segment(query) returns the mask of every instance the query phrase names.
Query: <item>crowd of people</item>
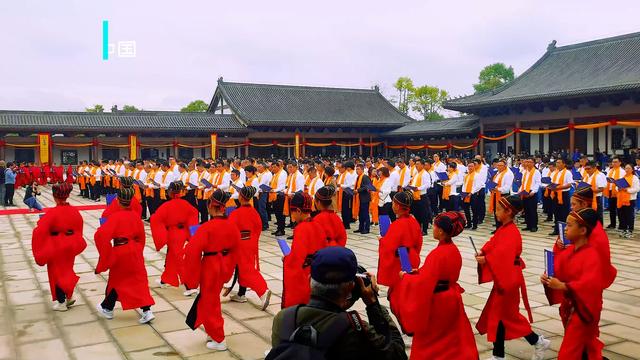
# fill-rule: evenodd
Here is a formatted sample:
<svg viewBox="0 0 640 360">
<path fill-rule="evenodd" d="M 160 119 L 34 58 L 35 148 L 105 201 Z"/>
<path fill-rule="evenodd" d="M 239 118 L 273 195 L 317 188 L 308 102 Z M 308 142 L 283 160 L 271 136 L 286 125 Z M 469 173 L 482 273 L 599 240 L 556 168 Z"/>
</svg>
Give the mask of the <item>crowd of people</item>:
<svg viewBox="0 0 640 360">
<path fill-rule="evenodd" d="M 504 341 L 524 337 L 533 347 L 532 359 L 542 359 L 551 342 L 531 329 L 532 318 L 524 282 L 521 231 L 538 231 L 538 205 L 554 225 L 551 243 L 556 259 L 540 278 L 551 305 L 558 303 L 565 333 L 559 353 L 559 359 L 600 358 L 603 344 L 597 337 L 603 290 L 612 284 L 617 272 L 611 264 L 608 236 L 602 225 L 606 198 L 612 224 L 627 238 L 633 229 L 635 200 L 640 184 L 633 167 L 614 157 L 608 169 L 582 156 L 575 164 L 566 159 L 546 159 L 526 156 L 513 161 L 497 158 L 488 163 L 480 156 L 470 159 L 435 155 L 431 158 L 309 159 L 295 161 L 248 159 L 212 159 L 85 162 L 68 172 L 52 187 L 57 206 L 41 217 L 33 234 L 33 254 L 38 265 L 48 265 L 54 311 L 67 311 L 73 304 L 73 291 L 78 279 L 73 270 L 73 259 L 85 249 L 81 216 L 66 200 L 75 185 L 80 191 L 79 196 L 99 201 L 102 195 L 114 198 L 102 215 L 94 238 L 100 257 L 95 273 L 109 271 L 107 291 L 96 312 L 107 319 L 113 319 L 115 302 L 120 301 L 124 310 L 140 308 L 140 324 L 153 321 L 153 298 L 149 290 L 143 255 L 145 240 L 144 221 L 149 221 L 155 249 L 167 248 L 165 267 L 157 286 L 184 287 L 184 296 L 196 296 L 185 321 L 193 330 L 202 325 L 208 335 L 207 349 L 226 350 L 220 295 L 230 295 L 237 282 L 239 288 L 230 301 L 245 302 L 248 288 L 258 295 L 262 311 L 269 305 L 271 294 L 259 268 L 259 239 L 262 232 L 272 230 L 283 252 L 282 311 L 274 318 L 270 359 L 294 358 L 302 350 L 314 349 L 334 359 L 361 358 L 406 359 L 401 332 L 413 336 L 411 359 L 452 358 L 479 358 L 471 324 L 465 312 L 458 280 L 462 266 L 461 255 L 453 240 L 464 231 L 475 231 L 488 213 L 493 216 L 493 237 L 476 251 L 479 282 L 493 282 L 493 289 L 475 328 L 494 344 L 492 359 L 505 358 Z M 358 266 L 355 254 L 349 249 L 347 232 L 357 223 L 354 233 L 366 234 L 377 224 L 381 233 L 377 274 Z M 378 284 L 387 286 L 391 310 L 399 321 L 399 329 L 377 300 Z M 438 243 L 424 260 L 419 255 L 428 231 Z M 365 302 L 369 324 L 349 309 L 359 298 Z M 285 229 L 293 228 L 290 248 L 285 238 Z M 523 217 L 526 228 L 519 229 L 516 218 Z M 65 248 L 54 246 L 65 236 Z M 319 339 L 316 332 L 336 335 Z M 528 316 L 520 314 L 521 299 Z"/>
</svg>

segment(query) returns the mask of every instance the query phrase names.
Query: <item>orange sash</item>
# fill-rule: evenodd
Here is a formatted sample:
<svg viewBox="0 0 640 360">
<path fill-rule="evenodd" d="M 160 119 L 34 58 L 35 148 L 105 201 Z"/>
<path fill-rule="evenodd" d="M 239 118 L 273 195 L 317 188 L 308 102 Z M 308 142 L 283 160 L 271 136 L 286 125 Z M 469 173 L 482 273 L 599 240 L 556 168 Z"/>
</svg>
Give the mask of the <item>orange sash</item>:
<svg viewBox="0 0 640 360">
<path fill-rule="evenodd" d="M 617 197 L 618 191 L 617 186 L 614 184 L 607 182 L 607 186 L 605 187 L 603 192 L 606 197 L 608 198 Z M 619 179 L 620 171 L 620 167 L 616 168 L 618 169 L 611 169 L 608 174 L 607 177 L 615 179 Z"/>
<path fill-rule="evenodd" d="M 519 192 L 525 191 L 530 192 L 531 190 L 532 181 L 534 173 L 535 173 L 535 169 L 531 170 L 527 170 L 527 174 L 526 178 L 524 182 L 522 182 Z"/>
<path fill-rule="evenodd" d="M 454 185 L 444 185 L 443 190 L 443 194 L 442 199 L 445 200 L 449 200 L 449 199 L 451 192 L 452 189 L 450 188 Z M 447 174 L 448 176 L 448 180 L 452 180 L 451 179 L 453 173 L 452 172 L 448 172 Z"/>
<path fill-rule="evenodd" d="M 353 199 L 352 215 L 354 220 L 357 220 L 359 211 L 360 203 L 359 196 L 357 190 L 361 186 L 361 182 L 363 177 L 363 175 L 359 175 L 357 179 L 354 190 L 355 188 Z"/>
<path fill-rule="evenodd" d="M 620 188 L 617 193 L 617 208 L 621 208 L 623 206 L 628 206 L 630 205 L 630 201 L 631 195 L 627 190 L 626 188 Z M 624 177 L 627 182 L 628 182 L 631 187 L 633 183 L 633 178 L 635 175 L 631 174 L 633 175 L 626 176 Z"/>
<path fill-rule="evenodd" d="M 343 186 L 346 175 L 346 171 L 339 175 L 338 180 L 338 184 L 337 203 L 337 209 L 334 209 L 338 212 L 341 211 L 342 207 L 342 200 L 343 190 L 341 186 L 342 184 Z"/>
<path fill-rule="evenodd" d="M 560 185 L 564 185 L 564 178 L 566 173 L 566 168 L 561 171 L 558 172 L 557 171 L 552 180 L 552 183 Z M 561 189 L 559 190 L 555 190 L 551 192 L 551 197 L 553 200 L 556 196 L 558 199 L 558 204 L 561 205 L 563 204 L 563 198 L 562 194 L 563 190 Z M 556 182 L 561 180 L 563 183 L 559 184 L 560 183 Z M 557 178 L 560 177 L 560 179 Z"/>
<path fill-rule="evenodd" d="M 595 170 L 590 183 L 592 191 L 593 191 L 593 196 L 592 204 L 591 206 L 593 210 L 597 210 L 597 200 L 596 191 L 597 189 L 596 184 L 596 180 L 597 176 L 600 172 L 597 170 Z M 588 175 L 585 171 L 585 178 L 588 178 Z"/>
<path fill-rule="evenodd" d="M 287 181 L 286 181 L 288 185 L 287 186 L 288 191 L 292 196 L 295 192 L 296 187 L 297 189 L 296 182 L 296 177 L 297 179 L 296 173 L 298 172 L 294 172 L 294 173 L 288 176 Z M 286 216 L 290 216 L 290 197 L 286 196 L 283 210 L 283 214 Z"/>
<path fill-rule="evenodd" d="M 406 172 L 407 166 L 406 166 L 400 170 L 399 184 L 398 184 L 400 188 L 403 188 L 404 186 L 404 179 Z"/>
<path fill-rule="evenodd" d="M 91 174 L 90 179 L 90 183 L 93 187 L 95 185 L 96 181 L 96 180 L 95 176 L 97 171 L 97 166 L 96 168 L 95 166 L 91 168 L 90 174 Z"/>
<path fill-rule="evenodd" d="M 413 181 L 414 185 L 413 186 L 417 188 L 421 187 L 422 179 L 422 175 L 425 170 L 423 169 L 415 175 L 415 181 Z M 413 199 L 416 200 L 420 200 L 420 190 L 417 189 L 413 191 Z"/>
<path fill-rule="evenodd" d="M 496 203 L 500 200 L 502 195 L 499 190 L 499 189 L 502 185 L 502 181 L 505 174 L 507 173 L 508 169 L 505 169 L 504 171 L 498 174 L 494 175 L 494 176 L 492 180 L 492 182 L 493 181 L 497 184 L 495 190 L 498 190 L 496 191 L 492 191 L 490 197 L 489 210 L 490 212 L 494 212 L 494 203 Z M 493 179 L 496 179 L 497 176 L 497 180 L 494 180 Z"/>
<path fill-rule="evenodd" d="M 154 189 L 153 189 L 148 185 L 151 185 L 151 180 L 154 179 L 156 171 L 154 171 L 152 170 L 147 176 L 146 182 L 147 186 L 147 187 L 145 190 L 145 196 L 147 197 L 154 198 Z"/>
<path fill-rule="evenodd" d="M 372 222 L 374 223 L 378 223 L 379 221 L 378 202 L 379 204 L 379 194 L 376 190 L 371 192 L 371 197 L 370 210 L 372 217 Z M 375 179 L 373 182 L 373 186 L 379 191 L 382 183 L 382 179 Z"/>
<path fill-rule="evenodd" d="M 476 173 L 475 171 L 467 174 L 465 178 L 465 183 L 464 192 L 468 194 L 464 199 L 465 204 L 470 202 L 471 194 L 473 189 L 473 185 L 474 179 Z"/>
<path fill-rule="evenodd" d="M 139 185 L 138 185 L 134 183 L 133 187 L 134 189 L 134 197 L 139 201 L 141 201 L 142 197 L 140 190 Z M 139 170 L 135 176 L 134 175 L 135 180 L 139 180 L 140 174 L 142 170 Z"/>
<path fill-rule="evenodd" d="M 272 192 L 269 192 L 268 199 L 269 202 L 274 202 L 277 198 L 277 193 L 273 191 L 277 188 L 278 182 L 279 177 L 282 171 L 281 169 L 280 171 L 273 175 L 271 180 L 270 185 Z"/>
</svg>

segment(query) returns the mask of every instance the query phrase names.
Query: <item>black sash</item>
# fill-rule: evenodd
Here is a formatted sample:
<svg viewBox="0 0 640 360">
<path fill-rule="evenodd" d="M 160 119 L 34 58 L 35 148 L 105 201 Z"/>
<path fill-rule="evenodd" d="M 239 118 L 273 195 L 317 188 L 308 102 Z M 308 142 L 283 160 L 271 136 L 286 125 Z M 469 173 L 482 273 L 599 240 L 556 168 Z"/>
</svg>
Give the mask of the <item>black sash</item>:
<svg viewBox="0 0 640 360">
<path fill-rule="evenodd" d="M 229 253 L 229 249 L 223 249 L 223 250 L 219 252 L 217 251 L 209 252 L 205 252 L 204 251 L 203 256 L 214 256 L 218 254 L 220 254 L 223 256 L 227 256 Z"/>
<path fill-rule="evenodd" d="M 124 245 L 128 243 L 128 239 L 123 237 L 113 238 L 114 243 L 114 247 Z"/>
</svg>

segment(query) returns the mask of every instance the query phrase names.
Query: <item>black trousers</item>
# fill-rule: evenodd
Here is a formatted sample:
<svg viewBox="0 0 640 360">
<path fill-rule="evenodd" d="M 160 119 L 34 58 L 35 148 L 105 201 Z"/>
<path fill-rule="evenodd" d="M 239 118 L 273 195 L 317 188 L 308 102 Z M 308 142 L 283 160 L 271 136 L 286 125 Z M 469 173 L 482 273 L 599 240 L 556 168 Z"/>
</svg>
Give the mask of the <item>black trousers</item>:
<svg viewBox="0 0 640 360">
<path fill-rule="evenodd" d="M 610 225 L 615 228 L 617 223 L 618 210 L 617 209 L 617 198 L 613 197 L 609 197 L 609 209 L 610 221 Z"/>
<path fill-rule="evenodd" d="M 113 311 L 116 302 L 118 298 L 117 292 L 113 288 L 106 296 L 104 300 L 101 304 L 101 307 L 106 310 Z M 146 306 L 144 306 L 140 308 L 141 310 L 146 311 L 150 310 L 150 305 Z"/>
<path fill-rule="evenodd" d="M 5 188 L 5 193 L 4 204 L 5 206 L 10 205 L 14 205 L 13 200 L 15 189 L 15 184 L 4 184 Z"/>
<path fill-rule="evenodd" d="M 427 195 L 422 195 L 419 200 L 414 200 L 411 206 L 411 213 L 416 219 L 420 225 L 422 231 L 428 230 L 427 214 L 430 209 L 428 208 L 429 200 Z"/>
<path fill-rule="evenodd" d="M 436 207 L 436 214 L 440 212 L 445 209 L 446 201 L 443 201 L 442 197 L 443 193 L 443 186 L 440 184 L 436 184 L 435 187 L 437 195 L 437 198 L 438 204 Z"/>
<path fill-rule="evenodd" d="M 343 224 L 345 229 L 350 229 L 350 225 L 352 221 L 352 200 L 353 196 L 349 194 L 347 194 L 343 192 L 342 197 L 341 215 Z"/>
<path fill-rule="evenodd" d="M 192 190 L 188 190 L 183 199 L 190 203 L 193 207 L 197 209 L 196 197 L 195 193 L 195 189 L 190 189 Z"/>
<path fill-rule="evenodd" d="M 558 234 L 558 222 L 566 222 L 567 217 L 570 212 L 570 200 L 569 191 L 563 191 L 562 194 L 562 204 L 559 203 L 559 199 L 557 197 L 553 199 L 554 221 L 555 225 L 554 232 Z"/>
<path fill-rule="evenodd" d="M 543 196 L 542 200 L 543 206 L 543 212 L 547 215 L 547 219 L 552 219 L 553 215 L 553 204 L 552 199 L 548 196 Z"/>
<path fill-rule="evenodd" d="M 484 201 L 484 197 L 479 192 L 471 194 L 470 199 L 468 203 L 463 201 L 463 206 L 467 223 L 468 225 L 473 227 L 477 227 L 479 222 L 481 211 L 481 205 Z"/>
<path fill-rule="evenodd" d="M 60 287 L 56 286 L 55 285 L 55 290 L 56 300 L 60 303 L 64 303 L 66 300 L 66 295 L 64 292 Z"/>
<path fill-rule="evenodd" d="M 88 187 L 89 187 L 90 197 L 91 200 L 99 200 L 101 195 L 103 191 L 101 181 L 96 181 L 94 185 L 89 184 Z"/>
<path fill-rule="evenodd" d="M 254 200 L 254 204 L 257 206 L 257 210 L 261 218 L 262 226 L 263 230 L 269 229 L 268 218 L 267 206 L 268 200 L 268 193 L 261 192 L 257 200 Z"/>
<path fill-rule="evenodd" d="M 200 219 L 200 224 L 202 224 L 208 221 L 209 217 L 207 205 L 207 200 L 205 199 L 197 199 L 197 208 L 199 213 Z"/>
<path fill-rule="evenodd" d="M 141 215 L 142 219 L 147 219 L 147 205 L 148 207 L 147 200 L 147 196 L 144 195 L 144 193 L 141 197 L 141 201 L 142 213 Z M 143 191 L 142 189 L 141 191 Z"/>
<path fill-rule="evenodd" d="M 494 346 L 493 351 L 493 356 L 505 358 L 505 350 L 504 346 L 505 336 L 505 328 L 501 320 L 498 324 L 496 338 L 496 342 L 493 343 Z M 532 332 L 524 337 L 527 342 L 531 345 L 535 345 L 538 341 L 539 337 L 536 333 Z"/>
<path fill-rule="evenodd" d="M 458 195 L 450 195 L 448 201 L 444 200 L 442 201 L 445 203 L 446 211 L 457 211 L 459 210 L 459 206 L 460 196 Z"/>
<path fill-rule="evenodd" d="M 533 196 L 523 198 L 523 202 L 524 214 L 525 222 L 527 226 L 527 229 L 533 229 L 538 227 L 537 197 L 535 193 Z"/>
<path fill-rule="evenodd" d="M 598 196 L 596 202 L 597 200 L 597 210 L 598 218 L 601 224 L 604 226 L 603 215 L 604 210 L 603 207 L 604 207 L 603 198 L 602 196 Z"/>
<path fill-rule="evenodd" d="M 361 202 L 359 206 L 358 219 L 359 223 L 358 230 L 362 233 L 369 233 L 371 224 L 369 212 L 369 206 L 370 202 Z"/>
<path fill-rule="evenodd" d="M 634 226 L 635 214 L 635 210 L 636 200 L 630 200 L 630 205 L 625 205 L 618 209 L 618 214 L 620 221 L 620 229 L 622 230 L 633 231 Z"/>
<path fill-rule="evenodd" d="M 276 200 L 272 202 L 273 210 L 274 214 L 276 218 L 277 232 L 284 232 L 285 226 L 285 222 L 286 218 L 283 212 L 284 208 L 285 194 L 278 194 Z"/>
<path fill-rule="evenodd" d="M 486 213 L 487 209 L 486 208 L 486 191 L 483 187 L 477 194 L 478 194 L 478 203 L 479 207 L 478 214 L 478 223 L 482 223 L 484 220 Z"/>
<path fill-rule="evenodd" d="M 438 213 L 438 196 L 437 191 L 435 187 L 434 187 L 427 189 L 427 194 L 429 202 L 430 211 L 431 217 L 430 215 L 430 220 L 432 220 Z"/>
</svg>

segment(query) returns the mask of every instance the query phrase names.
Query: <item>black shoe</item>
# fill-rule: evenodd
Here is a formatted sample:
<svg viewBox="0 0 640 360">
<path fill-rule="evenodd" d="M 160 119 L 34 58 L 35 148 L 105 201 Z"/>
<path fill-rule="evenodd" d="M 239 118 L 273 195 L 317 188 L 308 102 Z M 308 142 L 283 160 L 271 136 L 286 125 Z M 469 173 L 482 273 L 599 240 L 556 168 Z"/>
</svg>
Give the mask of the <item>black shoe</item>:
<svg viewBox="0 0 640 360">
<path fill-rule="evenodd" d="M 293 235 L 289 236 L 288 235 L 287 240 L 292 240 L 293 239 Z"/>
<path fill-rule="evenodd" d="M 355 230 L 354 233 L 360 233 L 362 232 L 358 229 L 359 230 Z"/>
<path fill-rule="evenodd" d="M 471 230 L 473 231 L 477 230 L 478 227 L 476 226 L 472 226 Z"/>
<path fill-rule="evenodd" d="M 548 218 L 543 221 L 545 222 L 553 222 L 553 219 L 552 218 Z"/>
<path fill-rule="evenodd" d="M 285 234 L 285 232 L 283 231 L 277 231 L 272 235 L 279 236 L 284 236 Z"/>
<path fill-rule="evenodd" d="M 616 227 L 616 225 L 615 224 L 611 224 L 606 227 L 608 229 L 615 229 Z"/>
<path fill-rule="evenodd" d="M 538 230 L 538 228 L 536 227 L 532 228 L 530 228 L 529 231 L 532 232 L 537 232 Z"/>
<path fill-rule="evenodd" d="M 492 230 L 494 231 L 491 231 L 491 234 L 495 234 L 496 230 Z"/>
<path fill-rule="evenodd" d="M 364 232 L 360 232 L 360 234 L 369 234 L 369 231 L 362 231 Z"/>
<path fill-rule="evenodd" d="M 558 232 L 554 231 L 554 232 L 547 234 L 550 236 L 557 236 L 559 235 Z"/>
<path fill-rule="evenodd" d="M 469 229 L 473 226 L 469 224 L 464 227 L 465 229 Z"/>
<path fill-rule="evenodd" d="M 288 223 L 290 224 L 286 225 L 286 228 L 293 228 L 294 224 L 293 226 L 293 223 Z"/>
</svg>

